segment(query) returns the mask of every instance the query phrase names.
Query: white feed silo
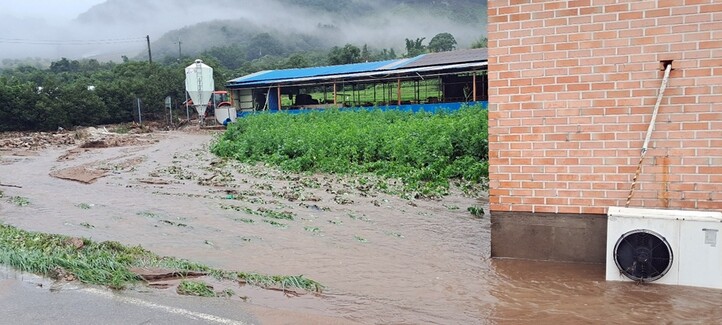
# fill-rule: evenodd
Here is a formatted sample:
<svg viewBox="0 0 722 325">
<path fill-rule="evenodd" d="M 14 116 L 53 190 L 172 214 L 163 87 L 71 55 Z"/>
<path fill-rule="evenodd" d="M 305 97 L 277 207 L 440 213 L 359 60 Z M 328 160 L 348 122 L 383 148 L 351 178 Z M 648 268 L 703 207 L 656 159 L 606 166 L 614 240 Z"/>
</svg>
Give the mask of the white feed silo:
<svg viewBox="0 0 722 325">
<path fill-rule="evenodd" d="M 185 82 L 186 86 L 186 90 L 192 101 L 195 108 L 198 113 L 201 122 L 204 120 L 206 109 L 212 94 L 215 89 L 213 75 L 213 69 L 209 66 L 203 63 L 202 60 L 198 59 L 191 65 L 185 68 L 186 78 Z"/>
</svg>

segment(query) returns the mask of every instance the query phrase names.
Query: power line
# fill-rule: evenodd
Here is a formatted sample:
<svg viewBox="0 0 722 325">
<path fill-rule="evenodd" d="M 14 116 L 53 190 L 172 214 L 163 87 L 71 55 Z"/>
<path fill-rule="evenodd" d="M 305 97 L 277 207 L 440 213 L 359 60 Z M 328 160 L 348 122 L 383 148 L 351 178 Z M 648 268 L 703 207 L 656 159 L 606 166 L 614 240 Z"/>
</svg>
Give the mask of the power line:
<svg viewBox="0 0 722 325">
<path fill-rule="evenodd" d="M 41 45 L 87 45 L 110 44 L 133 43 L 146 41 L 146 37 L 141 37 L 139 38 L 111 39 L 83 40 L 36 40 L 28 39 L 6 38 L 0 38 L 0 43 L 11 44 Z"/>
</svg>

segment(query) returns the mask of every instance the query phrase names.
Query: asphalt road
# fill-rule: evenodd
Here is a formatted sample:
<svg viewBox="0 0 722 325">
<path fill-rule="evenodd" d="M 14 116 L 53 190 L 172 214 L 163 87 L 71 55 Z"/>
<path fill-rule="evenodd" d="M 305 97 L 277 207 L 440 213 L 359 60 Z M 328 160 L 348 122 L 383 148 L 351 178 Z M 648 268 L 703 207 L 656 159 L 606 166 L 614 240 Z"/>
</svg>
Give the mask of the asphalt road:
<svg viewBox="0 0 722 325">
<path fill-rule="evenodd" d="M 167 295 L 159 292 L 139 292 L 129 291 L 117 292 L 103 288 L 86 286 L 75 283 L 56 284 L 51 281 L 33 275 L 23 274 L 0 266 L 0 324 L 171 324 L 175 325 L 186 324 L 258 324 L 257 320 L 247 312 L 242 310 L 236 301 Z"/>
</svg>

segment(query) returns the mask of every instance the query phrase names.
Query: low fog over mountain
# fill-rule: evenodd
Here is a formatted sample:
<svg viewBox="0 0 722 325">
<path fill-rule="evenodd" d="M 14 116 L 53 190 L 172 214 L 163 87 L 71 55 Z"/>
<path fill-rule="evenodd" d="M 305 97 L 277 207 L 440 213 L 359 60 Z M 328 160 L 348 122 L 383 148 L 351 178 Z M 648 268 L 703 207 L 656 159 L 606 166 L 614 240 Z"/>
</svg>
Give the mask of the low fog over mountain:
<svg viewBox="0 0 722 325">
<path fill-rule="evenodd" d="M 189 0 L 108 0 L 92 7 L 72 20 L 59 23 L 0 13 L 0 28 L 10 32 L 0 38 L 0 59 L 36 57 L 55 59 L 62 57 L 121 61 L 120 56 L 137 57 L 146 52 L 146 35 L 150 36 L 154 58 L 178 55 L 178 40 L 184 55 L 192 55 L 215 46 L 226 46 L 244 42 L 263 33 L 267 33 L 290 49 L 306 50 L 353 43 L 359 46 L 365 44 L 377 48 L 394 48 L 400 52 L 404 47 L 404 40 L 425 37 L 427 42 L 437 33 L 448 32 L 454 35 L 460 47 L 466 47 L 481 36 L 486 34 L 486 0 L 248 0 L 244 1 L 222 0 L 193 1 Z"/>
</svg>

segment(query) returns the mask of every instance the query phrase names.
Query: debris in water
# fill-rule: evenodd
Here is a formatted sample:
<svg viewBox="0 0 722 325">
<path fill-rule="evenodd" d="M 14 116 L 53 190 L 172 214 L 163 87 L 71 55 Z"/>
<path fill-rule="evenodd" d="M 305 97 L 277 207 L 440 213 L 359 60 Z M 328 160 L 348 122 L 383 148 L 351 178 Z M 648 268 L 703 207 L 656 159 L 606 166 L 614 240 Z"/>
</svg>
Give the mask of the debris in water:
<svg viewBox="0 0 722 325">
<path fill-rule="evenodd" d="M 320 228 L 318 227 L 317 227 L 308 226 L 304 227 L 304 230 L 309 232 L 316 233 L 320 232 Z"/>
<path fill-rule="evenodd" d="M 86 222 L 84 222 L 79 224 L 84 227 L 89 229 L 94 228 L 96 227 Z"/>
<path fill-rule="evenodd" d="M 75 206 L 79 207 L 78 208 L 86 210 L 89 209 L 95 205 L 91 204 L 81 203 Z"/>
</svg>

